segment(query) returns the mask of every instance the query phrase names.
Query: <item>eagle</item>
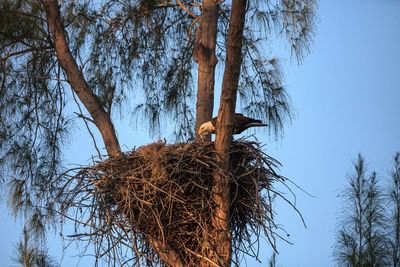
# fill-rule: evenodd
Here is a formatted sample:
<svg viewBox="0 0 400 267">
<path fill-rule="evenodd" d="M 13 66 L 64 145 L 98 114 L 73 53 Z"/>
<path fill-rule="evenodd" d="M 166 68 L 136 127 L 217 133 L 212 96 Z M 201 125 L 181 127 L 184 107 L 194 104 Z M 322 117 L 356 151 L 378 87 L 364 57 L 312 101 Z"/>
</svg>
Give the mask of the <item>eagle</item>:
<svg viewBox="0 0 400 267">
<path fill-rule="evenodd" d="M 239 134 L 251 127 L 258 127 L 267 126 L 267 124 L 263 124 L 261 120 L 257 120 L 253 118 L 243 116 L 243 114 L 237 113 L 234 116 L 233 134 Z M 213 117 L 210 121 L 203 123 L 200 127 L 198 131 L 199 136 L 203 137 L 207 135 L 209 133 L 211 133 L 215 134 L 216 125 L 217 121 L 217 117 Z"/>
</svg>

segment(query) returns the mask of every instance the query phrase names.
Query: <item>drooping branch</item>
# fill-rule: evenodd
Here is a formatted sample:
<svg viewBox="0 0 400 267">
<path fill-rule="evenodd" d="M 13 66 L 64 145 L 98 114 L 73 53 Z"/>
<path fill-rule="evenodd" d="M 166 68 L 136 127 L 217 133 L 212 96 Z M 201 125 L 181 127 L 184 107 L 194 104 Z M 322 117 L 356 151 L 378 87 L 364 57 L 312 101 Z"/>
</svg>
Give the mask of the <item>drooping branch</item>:
<svg viewBox="0 0 400 267">
<path fill-rule="evenodd" d="M 32 47 L 34 48 L 30 48 L 19 51 L 13 52 L 15 53 L 10 53 L 1 58 L 0 57 L 0 62 L 6 61 L 7 59 L 11 57 L 20 55 L 31 52 L 41 50 L 46 50 L 52 47 L 42 47 L 36 48 L 38 47 Z"/>
<path fill-rule="evenodd" d="M 61 20 L 59 8 L 57 0 L 47 0 L 44 4 L 47 20 L 47 22 L 51 30 L 53 40 L 57 54 L 57 57 L 61 66 L 65 72 L 69 83 L 92 117 L 103 138 L 108 155 L 113 156 L 119 155 L 121 151 L 113 125 L 109 117 L 100 104 L 93 92 L 90 88 L 76 62 L 72 55 L 68 45 L 64 31 L 64 27 Z"/>
</svg>

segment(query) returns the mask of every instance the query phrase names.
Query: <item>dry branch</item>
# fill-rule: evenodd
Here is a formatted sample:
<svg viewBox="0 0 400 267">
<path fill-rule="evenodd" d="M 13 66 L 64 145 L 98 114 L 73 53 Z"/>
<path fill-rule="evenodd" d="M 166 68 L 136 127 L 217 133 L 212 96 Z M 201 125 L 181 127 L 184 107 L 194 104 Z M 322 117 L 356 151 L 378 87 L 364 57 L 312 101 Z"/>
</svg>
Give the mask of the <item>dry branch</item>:
<svg viewBox="0 0 400 267">
<path fill-rule="evenodd" d="M 155 242 L 175 251 L 185 266 L 197 266 L 212 265 L 211 260 L 205 257 L 206 243 L 213 239 L 208 235 L 213 232 L 211 221 L 212 209 L 216 206 L 211 200 L 211 188 L 217 166 L 215 162 L 215 152 L 213 142 L 193 142 L 168 145 L 162 142 L 154 143 L 99 163 L 91 167 L 83 168 L 73 176 L 65 176 L 67 186 L 64 188 L 61 213 L 74 221 L 78 232 L 71 238 L 88 240 L 94 245 L 96 255 L 108 258 L 110 262 L 131 265 L 139 264 L 151 266 L 163 264 L 151 245 Z M 232 246 L 237 260 L 241 252 L 257 257 L 253 246 L 257 245 L 260 234 L 264 234 L 274 249 L 278 228 L 273 221 L 272 201 L 275 196 L 273 183 L 284 183 L 284 179 L 273 170 L 280 164 L 262 151 L 258 143 L 245 141 L 235 141 L 231 148 L 231 172 L 230 179 L 231 195 L 230 226 L 232 230 Z"/>
</svg>

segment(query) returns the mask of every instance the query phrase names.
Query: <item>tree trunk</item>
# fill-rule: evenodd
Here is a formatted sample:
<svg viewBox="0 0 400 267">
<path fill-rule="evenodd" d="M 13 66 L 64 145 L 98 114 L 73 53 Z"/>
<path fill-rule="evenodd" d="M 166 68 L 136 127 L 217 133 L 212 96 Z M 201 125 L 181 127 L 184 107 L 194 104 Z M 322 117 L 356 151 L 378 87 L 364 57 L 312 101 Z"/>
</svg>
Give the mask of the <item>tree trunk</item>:
<svg viewBox="0 0 400 267">
<path fill-rule="evenodd" d="M 112 122 L 109 117 L 100 104 L 84 78 L 82 72 L 79 68 L 75 60 L 72 56 L 64 33 L 64 27 L 61 21 L 58 3 L 58 0 L 47 0 L 44 5 L 47 18 L 47 22 L 50 28 L 52 35 L 58 60 L 66 75 L 69 83 L 92 117 L 95 124 L 99 130 L 104 141 L 107 152 L 109 156 L 115 156 L 119 155 L 121 151 Z"/>
<path fill-rule="evenodd" d="M 167 244 L 157 240 L 149 240 L 149 242 L 152 247 L 157 253 L 158 256 L 162 261 L 164 263 L 168 266 L 175 267 L 183 267 L 184 265 L 180 257 L 174 249 Z"/>
<path fill-rule="evenodd" d="M 215 232 L 214 237 L 215 250 L 210 258 L 222 266 L 230 266 L 231 258 L 231 231 L 229 227 L 230 217 L 229 211 L 230 209 L 230 188 L 229 190 L 230 159 L 229 155 L 231 143 L 238 84 L 242 57 L 241 55 L 242 45 L 242 37 L 244 26 L 247 0 L 233 0 L 226 47 L 226 59 L 218 117 L 216 128 L 215 148 L 218 155 L 217 160 L 220 170 L 216 172 L 214 176 L 213 193 L 213 199 L 216 206 L 214 214 L 212 216 L 212 225 Z"/>
<path fill-rule="evenodd" d="M 208 121 L 212 118 L 214 103 L 215 67 L 217 63 L 217 59 L 215 53 L 217 31 L 218 11 L 216 0 L 203 0 L 203 10 L 201 19 L 199 29 L 196 35 L 196 45 L 194 53 L 194 59 L 198 64 L 198 87 L 196 109 L 196 123 L 195 127 L 196 139 L 198 136 L 197 131 L 202 123 Z"/>
</svg>

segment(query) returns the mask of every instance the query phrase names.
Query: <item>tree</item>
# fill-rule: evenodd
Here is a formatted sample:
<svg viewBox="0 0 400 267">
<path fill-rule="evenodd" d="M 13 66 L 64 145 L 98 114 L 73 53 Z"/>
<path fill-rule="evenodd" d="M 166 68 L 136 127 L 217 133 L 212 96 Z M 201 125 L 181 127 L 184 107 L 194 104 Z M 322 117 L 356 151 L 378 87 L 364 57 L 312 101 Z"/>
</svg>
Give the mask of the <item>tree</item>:
<svg viewBox="0 0 400 267">
<path fill-rule="evenodd" d="M 271 257 L 268 263 L 268 266 L 271 267 L 276 267 L 278 266 L 277 263 L 277 256 L 276 252 L 274 252 Z M 280 266 L 281 267 L 282 267 L 282 265 Z"/>
<path fill-rule="evenodd" d="M 39 246 L 33 245 L 31 238 L 32 238 L 32 232 L 25 227 L 24 226 L 23 235 L 23 239 L 18 242 L 13 260 L 15 262 L 25 267 L 53 267 L 59 266 L 52 257 L 49 256 L 46 251 L 41 250 Z"/>
<path fill-rule="evenodd" d="M 366 228 L 365 232 L 366 244 L 366 259 L 367 265 L 372 266 L 381 266 L 387 264 L 387 246 L 385 230 L 385 224 L 386 218 L 385 209 L 385 205 L 383 197 L 384 195 L 381 188 L 377 185 L 377 174 L 374 172 L 372 172 L 369 182 L 367 194 L 366 207 L 365 214 Z"/>
<path fill-rule="evenodd" d="M 393 158 L 394 162 L 393 169 L 390 174 L 392 179 L 389 188 L 389 194 L 388 203 L 390 208 L 388 209 L 390 213 L 388 217 L 389 218 L 388 233 L 390 256 L 390 264 L 395 267 L 400 266 L 400 154 L 398 151 Z"/>
<path fill-rule="evenodd" d="M 344 200 L 345 204 L 338 227 L 336 241 L 334 248 L 334 256 L 337 263 L 341 266 L 386 266 L 387 254 L 387 250 L 384 229 L 385 216 L 383 205 L 383 194 L 377 183 L 375 172 L 367 173 L 364 159 L 359 153 L 357 161 L 353 163 L 355 172 L 347 175 L 349 185 L 341 196 Z"/>
<path fill-rule="evenodd" d="M 119 107 L 131 90 L 137 93 L 140 88 L 146 103 L 139 103 L 134 110 L 135 116 L 149 118 L 150 130 L 160 125 L 160 116 L 171 116 L 174 120 L 176 135 L 187 140 L 194 136 L 193 130 L 213 115 L 215 69 L 218 57 L 225 62 L 225 67 L 215 143 L 219 155 L 217 162 L 220 171 L 216 172 L 212 190 L 216 207 L 212 219 L 216 237 L 206 245 L 207 257 L 213 262 L 223 266 L 231 265 L 231 248 L 229 222 L 230 190 L 228 184 L 233 115 L 236 109 L 237 94 L 248 113 L 266 118 L 274 134 L 281 130 L 286 119 L 290 117 L 290 100 L 281 83 L 281 76 L 276 58 L 266 59 L 262 53 L 264 41 L 273 39 L 269 35 L 276 31 L 277 35 L 284 33 L 299 62 L 311 43 L 314 23 L 315 2 L 302 0 L 280 1 L 266 1 L 261 4 L 239 0 L 229 3 L 205 0 L 201 3 L 188 1 L 65 1 L 61 3 L 55 0 L 35 1 L 14 1 L 2 0 L 0 6 L 0 51 L 1 55 L 0 122 L 0 159 L 2 180 L 11 182 L 12 207 L 16 213 L 23 212 L 32 216 L 39 228 L 44 218 L 55 218 L 54 199 L 60 196 L 63 186 L 60 177 L 66 174 L 62 159 L 62 145 L 68 136 L 72 114 L 83 120 L 91 135 L 92 123 L 100 133 L 109 159 L 121 156 L 121 150 L 112 119 L 113 110 Z M 147 240 L 166 265 L 182 266 L 177 251 L 159 240 Z M 193 59 L 198 62 L 198 80 L 196 126 L 192 123 L 193 112 L 190 107 L 192 91 Z M 67 112 L 70 98 L 76 102 L 75 113 Z M 253 30 L 251 23 L 265 27 L 264 31 Z M 93 141 L 101 160 L 103 154 Z M 216 244 L 223 244 L 214 250 Z"/>
</svg>

